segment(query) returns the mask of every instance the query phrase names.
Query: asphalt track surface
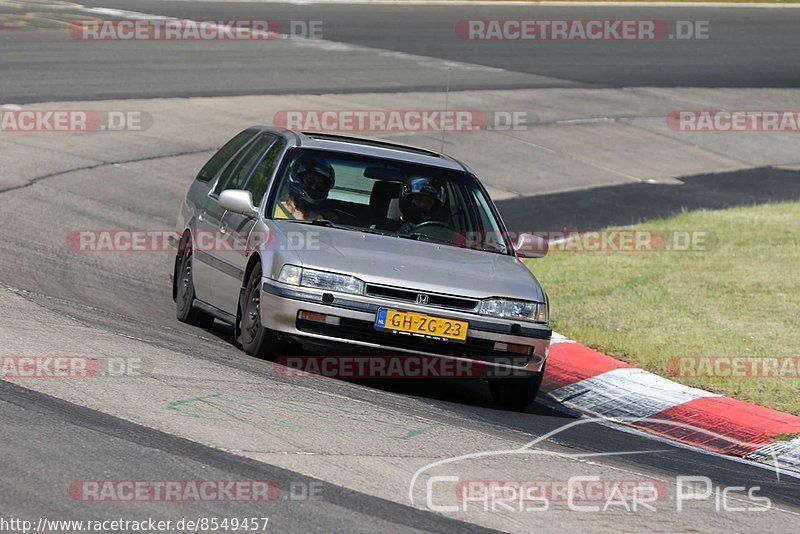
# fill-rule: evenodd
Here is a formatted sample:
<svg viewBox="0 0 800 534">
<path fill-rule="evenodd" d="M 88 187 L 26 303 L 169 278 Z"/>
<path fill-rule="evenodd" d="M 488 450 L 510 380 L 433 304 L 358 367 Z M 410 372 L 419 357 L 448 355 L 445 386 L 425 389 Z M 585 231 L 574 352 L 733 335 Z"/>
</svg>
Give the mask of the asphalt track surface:
<svg viewBox="0 0 800 534">
<path fill-rule="evenodd" d="M 526 79 L 488 79 L 484 71 L 463 70 L 459 88 L 562 86 L 687 85 L 737 87 L 797 87 L 798 64 L 795 11 L 677 9 L 647 17 L 712 21 L 716 38 L 705 48 L 689 43 L 657 42 L 655 47 L 616 45 L 589 54 L 584 44 L 513 47 L 469 45 L 451 39 L 453 21 L 486 13 L 488 8 L 471 7 L 402 9 L 390 6 L 315 6 L 311 6 L 197 4 L 141 1 L 94 3 L 152 13 L 199 18 L 309 18 L 326 20 L 326 39 L 485 66 L 546 78 L 537 82 Z M 206 332 L 176 322 L 170 294 L 169 261 L 137 262 L 134 270 L 123 254 L 86 261 L 53 243 L 64 243 L 61 235 L 51 239 L 41 236 L 39 216 L 62 228 L 105 228 L 114 223 L 114 212 L 142 215 L 159 224 L 173 220 L 181 189 L 159 184 L 156 194 L 133 183 L 107 188 L 81 173 L 49 179 L 0 193 L 0 207 L 5 225 L 0 264 L 3 286 L 27 290 L 16 294 L 29 307 L 90 327 L 183 355 L 201 366 L 212 363 L 266 384 L 281 382 L 264 362 L 247 357 L 233 345 L 230 330 L 219 325 Z M 6 516 L 58 515 L 62 519 L 106 518 L 120 508 L 77 504 L 66 496 L 64 488 L 75 479 L 240 478 L 309 481 L 307 475 L 211 448 L 113 416 L 5 382 L 0 382 L 3 475 L 0 479 L 0 512 Z M 329 91 L 339 66 L 312 47 L 276 62 L 247 43 L 190 53 L 166 43 L 145 43 L 124 49 L 109 43 L 71 43 L 60 29 L 46 28 L 1 32 L 0 91 L 3 102 L 48 101 L 136 96 L 140 97 L 313 92 Z M 490 407 L 487 388 L 480 383 L 353 383 L 327 380 L 303 385 L 314 394 L 334 395 L 378 409 L 389 409 L 495 439 L 520 441 L 520 435 L 539 436 L 576 419 L 578 415 L 539 401 L 521 412 L 500 411 Z M 611 426 L 589 425 L 559 433 L 553 445 L 578 453 L 613 453 L 625 450 L 652 451 L 648 454 L 603 460 L 625 471 L 670 479 L 678 475 L 705 475 L 721 486 L 760 486 L 774 504 L 796 510 L 800 505 L 800 482 L 787 476 L 779 479 L 770 470 L 668 444 Z M 325 499 L 311 502 L 277 502 L 268 513 L 280 531 L 478 531 L 479 527 L 410 507 L 401 494 L 390 501 L 325 482 Z M 411 62 L 395 75 L 398 83 L 390 88 L 381 83 L 381 74 L 366 68 L 352 70 L 359 76 L 335 82 L 340 91 L 407 91 L 438 86 L 445 79 L 420 80 Z M 232 513 L 229 505 L 144 505 L 125 509 L 163 518 Z M 652 524 L 653 528 L 713 530 L 715 517 L 689 514 L 684 525 Z M 503 17 L 526 16 L 530 8 L 492 8 Z M 572 16 L 567 8 L 548 8 L 554 18 Z M 594 529 L 614 527 L 603 518 L 584 526 Z M 644 17 L 642 9 L 619 10 L 631 18 Z M 582 10 L 580 16 L 589 18 L 598 12 Z M 244 515 L 251 510 L 242 505 L 235 513 Z M 550 524 L 544 531 L 559 530 L 559 524 Z M 776 186 L 775 197 L 787 196 Z M 644 198 L 632 190 L 630 199 Z M 609 222 L 589 220 L 588 226 Z M 299 84 L 297 72 L 307 74 Z M 346 52 L 337 59 L 347 63 Z"/>
<path fill-rule="evenodd" d="M 435 531 L 489 532 L 485 529 L 330 485 L 325 488 L 324 500 L 298 501 L 299 491 L 292 494 L 285 491 L 293 485 L 307 484 L 309 488 L 322 487 L 322 483 L 301 475 L 207 447 L 84 408 L 4 382 L 0 382 L 0 425 L 7 431 L 3 445 L 4 465 L 4 480 L 15 484 L 4 484 L 0 502 L 5 515 L 35 517 L 92 519 L 101 520 L 119 515 L 113 504 L 106 504 L 79 511 L 64 503 L 64 486 L 75 480 L 103 480 L 105 473 L 127 470 L 135 480 L 152 479 L 193 480 L 198 472 L 217 480 L 264 480 L 285 490 L 269 505 L 270 529 L 282 531 L 310 532 L 321 531 L 374 532 L 376 527 L 386 532 Z M 224 503 L 146 503 L 126 506 L 125 513 L 176 521 L 183 517 L 223 517 L 230 512 Z M 244 517 L 264 517 L 264 505 L 259 502 L 237 506 L 237 513 Z M 25 462 L 32 458 L 46 459 L 47 469 L 36 472 Z M 142 467 L 130 471 L 128 461 L 139 457 Z"/>
<path fill-rule="evenodd" d="M 800 10 L 686 8 L 478 6 L 310 5 L 109 0 L 82 2 L 87 6 L 127 9 L 150 14 L 205 20 L 273 19 L 285 29 L 291 20 L 321 20 L 327 48 L 289 46 L 286 42 L 202 42 L 190 47 L 174 42 L 82 42 L 69 38 L 67 22 L 88 16 L 74 9 L 39 7 L 29 3 L 25 9 L 0 5 L 0 15 L 10 24 L 19 24 L 21 13 L 30 13 L 21 29 L 1 32 L 0 94 L 5 102 L 20 102 L 108 98 L 430 90 L 540 87 L 797 87 L 800 80 L 800 58 L 798 54 Z M 607 18 L 664 20 L 674 35 L 674 21 L 708 21 L 709 38 L 704 40 L 503 42 L 463 40 L 455 34 L 456 22 L 472 18 L 603 19 Z M 425 65 L 425 57 L 454 63 L 450 72 Z M 331 46 L 330 42 L 382 52 L 365 54 Z"/>
</svg>

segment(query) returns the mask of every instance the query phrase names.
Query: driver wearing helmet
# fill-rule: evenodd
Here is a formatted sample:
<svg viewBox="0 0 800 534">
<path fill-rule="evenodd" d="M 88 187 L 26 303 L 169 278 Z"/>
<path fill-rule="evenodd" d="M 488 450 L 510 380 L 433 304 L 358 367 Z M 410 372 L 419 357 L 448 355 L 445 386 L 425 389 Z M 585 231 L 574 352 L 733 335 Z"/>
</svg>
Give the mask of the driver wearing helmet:
<svg viewBox="0 0 800 534">
<path fill-rule="evenodd" d="M 293 165 L 283 192 L 275 207 L 274 217 L 281 219 L 314 220 L 324 218 L 320 212 L 321 204 L 327 199 L 329 191 L 335 186 L 335 171 L 328 161 L 321 157 L 315 156 L 302 156 Z"/>
<path fill-rule="evenodd" d="M 401 219 L 397 221 L 388 220 L 381 224 L 375 225 L 380 229 L 386 229 L 409 234 L 414 231 L 416 226 L 429 221 L 436 221 L 445 202 L 446 194 L 444 186 L 438 182 L 426 176 L 412 175 L 403 180 L 398 206 L 401 214 Z"/>
</svg>

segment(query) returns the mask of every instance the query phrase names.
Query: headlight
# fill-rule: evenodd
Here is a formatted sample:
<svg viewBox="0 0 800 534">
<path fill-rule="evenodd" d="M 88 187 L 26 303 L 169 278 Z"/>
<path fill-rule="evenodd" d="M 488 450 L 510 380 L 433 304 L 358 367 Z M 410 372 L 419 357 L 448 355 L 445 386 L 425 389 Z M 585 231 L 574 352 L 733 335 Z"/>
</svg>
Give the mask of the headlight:
<svg viewBox="0 0 800 534">
<path fill-rule="evenodd" d="M 278 281 L 288 284 L 293 285 L 299 286 L 301 281 L 303 269 L 300 267 L 292 265 L 284 265 L 278 277 Z"/>
<path fill-rule="evenodd" d="M 549 318 L 547 306 L 545 303 L 541 303 L 503 299 L 488 299 L 481 302 L 479 313 L 483 315 L 512 319 L 518 319 L 528 321 L 547 323 Z"/>
<path fill-rule="evenodd" d="M 306 269 L 292 265 L 284 265 L 278 277 L 278 281 L 289 284 L 294 285 L 337 292 L 356 294 L 363 294 L 364 288 L 364 283 L 360 280 L 352 276 L 310 269 Z"/>
</svg>

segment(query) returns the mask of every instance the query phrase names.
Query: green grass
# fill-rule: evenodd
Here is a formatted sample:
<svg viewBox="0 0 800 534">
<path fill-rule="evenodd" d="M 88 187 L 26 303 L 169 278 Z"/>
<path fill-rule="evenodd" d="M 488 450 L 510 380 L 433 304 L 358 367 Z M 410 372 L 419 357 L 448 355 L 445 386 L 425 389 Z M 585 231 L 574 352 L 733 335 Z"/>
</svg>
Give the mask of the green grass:
<svg viewBox="0 0 800 534">
<path fill-rule="evenodd" d="M 684 213 L 634 227 L 647 230 L 708 232 L 705 250 L 644 252 L 572 252 L 552 250 L 546 258 L 526 262 L 550 295 L 553 329 L 586 345 L 640 367 L 690 385 L 800 415 L 800 381 L 796 378 L 726 377 L 696 377 L 672 376 L 670 361 L 676 358 L 703 356 L 800 356 L 800 203 L 783 203 L 714 211 Z"/>
</svg>

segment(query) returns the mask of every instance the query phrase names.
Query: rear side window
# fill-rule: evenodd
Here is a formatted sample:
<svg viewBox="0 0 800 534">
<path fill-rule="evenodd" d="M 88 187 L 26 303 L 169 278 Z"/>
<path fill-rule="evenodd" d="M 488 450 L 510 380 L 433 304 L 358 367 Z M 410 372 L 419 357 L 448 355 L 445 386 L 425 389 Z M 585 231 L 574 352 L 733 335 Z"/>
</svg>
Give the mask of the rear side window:
<svg viewBox="0 0 800 534">
<path fill-rule="evenodd" d="M 224 145 L 205 165 L 198 174 L 196 178 L 198 181 L 207 182 L 214 178 L 222 167 L 256 134 L 256 130 L 245 130 L 238 134 Z"/>
<path fill-rule="evenodd" d="M 222 172 L 214 189 L 214 193 L 217 194 L 224 190 L 233 189 L 241 189 L 243 186 L 252 169 L 268 147 L 275 141 L 274 136 L 267 134 L 263 134 L 235 157 Z"/>
</svg>

